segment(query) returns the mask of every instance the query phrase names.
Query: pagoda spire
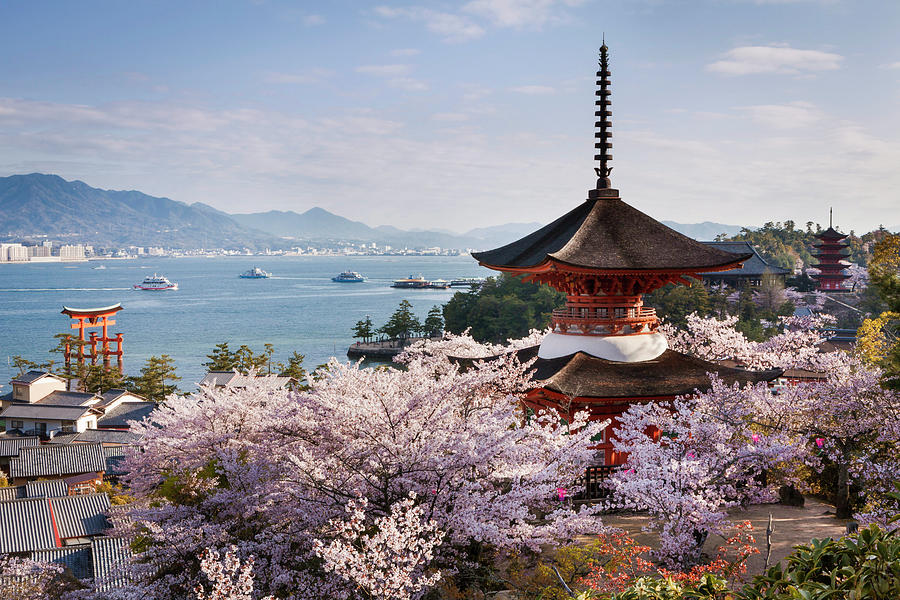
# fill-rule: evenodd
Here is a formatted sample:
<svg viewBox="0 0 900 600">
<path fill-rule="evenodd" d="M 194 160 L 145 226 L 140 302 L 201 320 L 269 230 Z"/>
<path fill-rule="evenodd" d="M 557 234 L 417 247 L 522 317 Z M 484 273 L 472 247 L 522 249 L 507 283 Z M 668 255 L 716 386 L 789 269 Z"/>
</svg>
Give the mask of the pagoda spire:
<svg viewBox="0 0 900 600">
<path fill-rule="evenodd" d="M 596 190 L 609 189 L 611 185 L 609 176 L 612 168 L 609 164 L 613 156 L 608 152 L 612 147 L 611 139 L 612 135 L 611 129 L 612 125 L 611 120 L 610 82 L 609 78 L 611 74 L 609 67 L 608 48 L 604 40 L 600 49 L 599 70 L 597 74 L 596 109 L 595 114 L 596 120 L 595 145 L 596 152 L 594 160 L 599 162 L 599 166 L 594 168 L 598 177 Z"/>
</svg>

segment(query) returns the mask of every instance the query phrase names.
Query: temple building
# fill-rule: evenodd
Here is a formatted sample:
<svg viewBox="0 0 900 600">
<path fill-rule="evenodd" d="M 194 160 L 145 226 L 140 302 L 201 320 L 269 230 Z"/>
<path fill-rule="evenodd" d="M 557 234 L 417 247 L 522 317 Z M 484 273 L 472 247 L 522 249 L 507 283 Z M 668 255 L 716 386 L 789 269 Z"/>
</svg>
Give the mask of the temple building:
<svg viewBox="0 0 900 600">
<path fill-rule="evenodd" d="M 712 241 L 703 243 L 708 246 L 739 255 L 751 255 L 748 259 L 737 267 L 723 271 L 717 271 L 701 273 L 704 283 L 708 285 L 726 285 L 733 288 L 758 287 L 762 285 L 765 277 L 772 277 L 783 285 L 792 272 L 788 269 L 769 264 L 748 241 Z"/>
<path fill-rule="evenodd" d="M 814 266 L 821 272 L 812 276 L 817 282 L 817 290 L 824 292 L 849 292 L 850 290 L 844 287 L 843 282 L 850 277 L 842 271 L 851 264 L 845 260 L 848 255 L 842 252 L 848 247 L 848 243 L 844 241 L 848 236 L 840 233 L 833 228 L 831 210 L 829 210 L 829 228 L 815 236 L 819 243 L 813 244 L 817 251 L 814 256 L 819 262 Z"/>
<path fill-rule="evenodd" d="M 568 421 L 575 412 L 588 409 L 592 420 L 613 420 L 598 443 L 606 465 L 622 464 L 624 457 L 615 455 L 611 442 L 619 417 L 632 403 L 666 400 L 709 388 L 711 371 L 728 384 L 774 380 L 781 370 L 755 372 L 704 361 L 669 349 L 654 309 L 643 306 L 642 295 L 670 283 L 688 284 L 705 274 L 733 270 L 752 257 L 753 253 L 734 254 L 686 237 L 624 202 L 610 183 L 611 113 L 608 48 L 601 46 L 596 107 L 596 186 L 582 203 L 548 225 L 508 245 L 472 255 L 485 267 L 522 276 L 524 281 L 549 285 L 566 294 L 566 307 L 553 311 L 550 332 L 539 346 L 519 351 L 521 361 L 536 357 L 533 376 L 535 387 L 526 394 L 525 405 L 534 410 L 552 406 Z"/>
</svg>

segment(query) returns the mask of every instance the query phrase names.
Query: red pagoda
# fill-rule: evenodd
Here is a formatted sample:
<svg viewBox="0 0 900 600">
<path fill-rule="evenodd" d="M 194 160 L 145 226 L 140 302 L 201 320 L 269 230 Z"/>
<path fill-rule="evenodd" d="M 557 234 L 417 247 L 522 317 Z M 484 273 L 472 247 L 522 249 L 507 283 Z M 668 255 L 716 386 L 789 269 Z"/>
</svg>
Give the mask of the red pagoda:
<svg viewBox="0 0 900 600">
<path fill-rule="evenodd" d="M 485 267 L 522 276 L 525 281 L 549 285 L 566 294 L 566 307 L 553 311 L 550 332 L 539 346 L 519 351 L 521 361 L 537 357 L 532 378 L 536 386 L 526 395 L 525 403 L 530 409 L 555 408 L 569 421 L 575 412 L 588 409 L 592 420 L 612 419 L 597 447 L 604 452 L 605 465 L 621 464 L 625 458 L 614 453 L 611 442 L 619 416 L 631 403 L 664 400 L 710 388 L 709 373 L 717 373 L 727 384 L 773 380 L 781 370 L 755 372 L 723 366 L 669 350 L 654 309 L 643 306 L 642 295 L 670 283 L 690 284 L 690 278 L 701 280 L 700 274 L 738 268 L 752 254 L 734 254 L 700 243 L 679 233 L 622 201 L 610 182 L 611 119 L 608 49 L 605 43 L 600 50 L 596 116 L 597 184 L 582 204 L 546 226 L 506 246 L 472 255 Z"/>
<path fill-rule="evenodd" d="M 819 262 L 815 267 L 821 272 L 813 276 L 817 281 L 817 290 L 825 292 L 835 292 L 842 293 L 851 291 L 843 286 L 843 281 L 850 277 L 842 271 L 851 264 L 845 260 L 848 255 L 843 253 L 849 244 L 844 241 L 848 236 L 835 230 L 832 225 L 832 214 L 829 210 L 829 228 L 815 236 L 820 242 L 814 245 L 818 252 L 814 256 Z"/>
</svg>

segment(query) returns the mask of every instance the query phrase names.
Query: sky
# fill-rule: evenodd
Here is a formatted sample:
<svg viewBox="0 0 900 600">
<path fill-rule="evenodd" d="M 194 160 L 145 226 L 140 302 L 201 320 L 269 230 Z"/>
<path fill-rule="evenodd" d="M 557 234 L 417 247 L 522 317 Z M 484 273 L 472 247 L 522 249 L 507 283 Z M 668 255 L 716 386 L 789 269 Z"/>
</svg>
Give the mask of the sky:
<svg viewBox="0 0 900 600">
<path fill-rule="evenodd" d="M 785 220 L 826 224 L 833 205 L 835 225 L 845 232 L 900 226 L 900 6 L 896 0 L 465 0 L 461 2 L 220 0 L 216 1 L 0 1 L 0 176 L 36 172 L 53 173 L 106 189 L 134 189 L 188 203 L 202 202 L 229 213 L 322 208 L 366 224 L 459 231 L 511 222 L 549 222 L 579 204 L 594 185 L 593 140 L 595 74 L 602 35 L 609 48 L 612 75 L 613 183 L 625 201 L 660 220 L 754 225 Z"/>
</svg>

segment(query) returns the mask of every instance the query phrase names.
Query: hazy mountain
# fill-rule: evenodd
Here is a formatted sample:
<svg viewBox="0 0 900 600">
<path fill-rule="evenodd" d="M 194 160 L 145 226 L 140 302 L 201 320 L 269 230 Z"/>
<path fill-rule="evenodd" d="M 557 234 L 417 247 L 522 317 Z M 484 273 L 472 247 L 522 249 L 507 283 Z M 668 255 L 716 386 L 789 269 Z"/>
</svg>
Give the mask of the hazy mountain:
<svg viewBox="0 0 900 600">
<path fill-rule="evenodd" d="M 221 247 L 225 248 L 262 247 L 272 244 L 272 236 L 240 225 L 228 215 L 199 202 L 191 205 L 166 198 L 153 197 L 137 191 L 116 191 L 93 188 L 81 181 L 67 181 L 59 176 L 34 173 L 0 178 L 0 234 L 21 237 L 44 235 L 75 241 L 82 241 L 101 246 L 150 245 L 185 247 Z"/>
<path fill-rule="evenodd" d="M 740 233 L 742 227 L 735 225 L 729 225 L 705 221 L 701 223 L 687 224 L 678 223 L 673 221 L 662 221 L 663 224 L 687 236 L 700 241 L 713 241 L 717 235 L 724 234 L 729 237 Z"/>
</svg>

